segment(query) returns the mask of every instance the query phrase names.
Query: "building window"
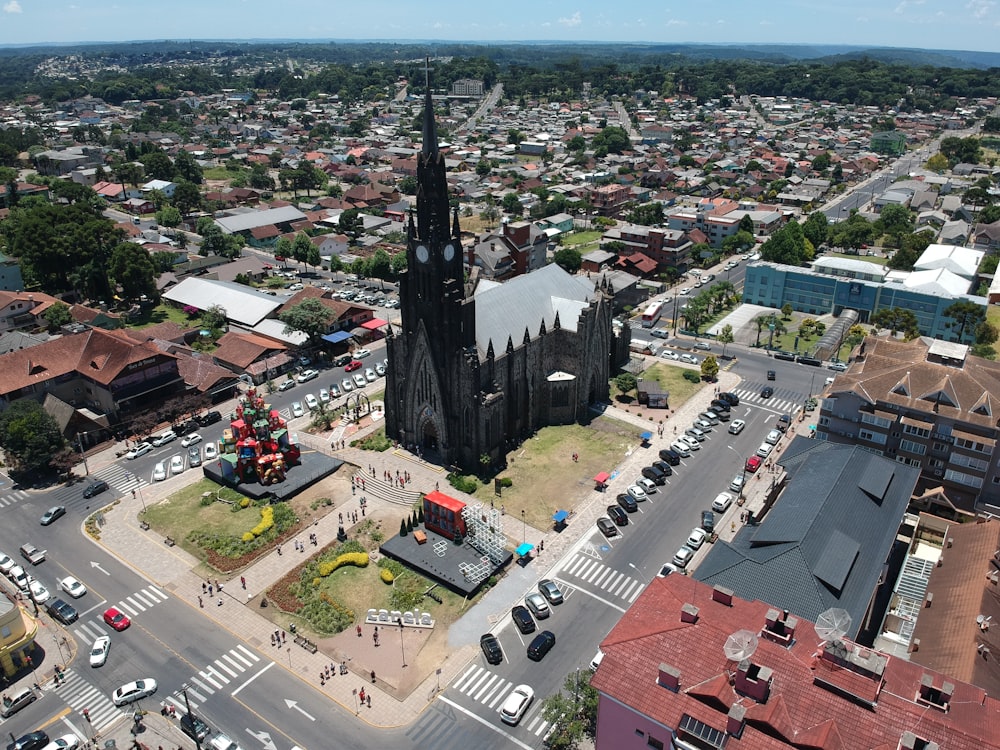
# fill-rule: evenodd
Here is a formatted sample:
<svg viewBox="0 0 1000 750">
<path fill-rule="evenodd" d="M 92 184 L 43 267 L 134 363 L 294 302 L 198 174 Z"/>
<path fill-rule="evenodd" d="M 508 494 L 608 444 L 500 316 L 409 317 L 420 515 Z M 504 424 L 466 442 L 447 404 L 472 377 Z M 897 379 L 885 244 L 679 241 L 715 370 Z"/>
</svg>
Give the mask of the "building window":
<svg viewBox="0 0 1000 750">
<path fill-rule="evenodd" d="M 633 731 L 635 731 L 635 735 L 639 737 L 645 737 L 645 733 L 642 729 L 637 728 Z"/>
<path fill-rule="evenodd" d="M 664 746 L 663 742 L 651 736 L 647 738 L 647 746 L 656 750 L 663 750 Z"/>
<path fill-rule="evenodd" d="M 881 417 L 865 412 L 861 412 L 860 415 L 861 422 L 865 424 L 870 424 L 885 429 L 889 428 L 892 423 L 892 421 L 886 418 Z"/>
<path fill-rule="evenodd" d="M 950 469 L 945 472 L 945 479 L 956 483 L 977 488 L 981 488 L 983 483 L 983 478 Z"/>
<path fill-rule="evenodd" d="M 906 439 L 900 441 L 899 449 L 904 451 L 918 455 L 924 455 L 926 451 L 926 446 Z"/>
<path fill-rule="evenodd" d="M 958 447 L 982 453 L 991 453 L 992 448 L 982 443 L 964 438 L 955 438 L 955 445 Z"/>
<path fill-rule="evenodd" d="M 950 463 L 956 466 L 964 467 L 983 472 L 987 471 L 989 466 L 988 461 L 957 453 L 953 453 L 950 458 Z"/>
<path fill-rule="evenodd" d="M 935 442 L 932 449 L 934 452 L 943 453 L 948 452 L 949 447 L 946 443 Z"/>
<path fill-rule="evenodd" d="M 904 434 L 912 435 L 926 439 L 926 438 L 930 437 L 930 429 L 922 428 L 906 424 L 902 427 Z"/>
<path fill-rule="evenodd" d="M 825 416 L 820 416 L 819 421 L 819 425 L 824 426 L 829 426 L 829 417 Z"/>
<path fill-rule="evenodd" d="M 895 461 L 909 466 L 920 467 L 920 463 L 919 460 L 910 458 L 903 456 L 897 456 Z"/>
<path fill-rule="evenodd" d="M 881 445 L 885 445 L 887 440 L 886 435 L 882 433 L 873 432 L 873 431 L 865 429 L 859 429 L 859 439 L 866 440 Z"/>
</svg>

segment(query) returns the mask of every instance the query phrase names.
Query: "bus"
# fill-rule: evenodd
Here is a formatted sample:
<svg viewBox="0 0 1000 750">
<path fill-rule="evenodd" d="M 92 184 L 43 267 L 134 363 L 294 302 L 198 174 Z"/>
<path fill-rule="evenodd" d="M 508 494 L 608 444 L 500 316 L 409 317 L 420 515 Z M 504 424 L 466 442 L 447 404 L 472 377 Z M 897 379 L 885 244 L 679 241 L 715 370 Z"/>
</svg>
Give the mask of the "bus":
<svg viewBox="0 0 1000 750">
<path fill-rule="evenodd" d="M 664 302 L 654 302 L 649 305 L 643 313 L 641 321 L 642 328 L 652 328 L 659 320 L 661 316 Z"/>
</svg>

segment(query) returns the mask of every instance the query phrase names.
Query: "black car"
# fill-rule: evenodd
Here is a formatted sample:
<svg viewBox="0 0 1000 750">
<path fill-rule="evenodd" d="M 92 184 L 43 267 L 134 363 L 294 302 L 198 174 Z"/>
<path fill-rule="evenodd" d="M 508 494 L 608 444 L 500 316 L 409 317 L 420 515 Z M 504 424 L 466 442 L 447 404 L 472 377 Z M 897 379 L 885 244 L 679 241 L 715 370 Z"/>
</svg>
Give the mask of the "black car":
<svg viewBox="0 0 1000 750">
<path fill-rule="evenodd" d="M 666 480 L 666 476 L 664 473 L 654 466 L 646 466 L 641 471 L 642 476 L 652 481 L 657 485 L 664 485 Z"/>
<path fill-rule="evenodd" d="M 83 493 L 83 498 L 90 498 L 100 493 L 108 490 L 109 486 L 107 482 L 103 480 L 96 480 L 86 487 Z"/>
<path fill-rule="evenodd" d="M 666 477 L 672 476 L 673 472 L 673 469 L 670 464 L 665 461 L 655 461 L 651 464 L 653 466 L 661 471 Z"/>
<path fill-rule="evenodd" d="M 41 731 L 35 731 L 30 733 L 23 735 L 7 745 L 7 750 L 40 750 L 49 744 L 49 739 L 46 733 Z"/>
<path fill-rule="evenodd" d="M 711 510 L 703 510 L 701 513 L 702 522 L 700 527 L 710 534 L 714 532 L 715 518 L 714 512 Z"/>
<path fill-rule="evenodd" d="M 73 606 L 61 599 L 57 598 L 46 605 L 46 610 L 50 616 L 63 624 L 67 625 L 76 621 L 79 616 L 77 611 Z"/>
<path fill-rule="evenodd" d="M 494 665 L 500 664 L 503 660 L 503 652 L 498 639 L 491 633 L 481 634 L 480 643 L 481 648 L 488 663 Z"/>
<path fill-rule="evenodd" d="M 511 609 L 512 618 L 521 633 L 525 634 L 534 632 L 536 628 L 535 622 L 529 610 L 524 605 L 516 605 Z"/>
<path fill-rule="evenodd" d="M 786 432 L 791 423 L 791 416 L 788 414 L 782 414 L 779 418 L 776 424 L 776 428 L 782 432 Z"/>
<path fill-rule="evenodd" d="M 614 523 L 607 517 L 601 517 L 597 519 L 597 526 L 598 528 L 604 536 L 610 538 L 618 535 L 617 529 Z"/>
<path fill-rule="evenodd" d="M 527 654 L 528 658 L 534 661 L 540 661 L 551 649 L 555 645 L 556 639 L 554 634 L 550 631 L 544 630 L 537 635 L 527 647 Z"/>
<path fill-rule="evenodd" d="M 333 360 L 333 365 L 336 367 L 341 367 L 345 366 L 351 362 L 353 358 L 351 355 L 343 355 L 338 357 Z"/>
<path fill-rule="evenodd" d="M 728 402 L 731 406 L 735 406 L 739 405 L 740 401 L 739 397 L 735 394 L 730 392 L 723 392 L 719 394 L 719 399 Z"/>
<path fill-rule="evenodd" d="M 180 727 L 182 731 L 197 742 L 204 740 L 211 732 L 210 728 L 201 718 L 189 713 L 185 713 L 180 720 Z"/>
<path fill-rule="evenodd" d="M 719 398 L 712 401 L 710 405 L 711 410 L 717 414 L 724 413 L 728 414 L 731 410 L 731 406 L 728 401 Z"/>
<path fill-rule="evenodd" d="M 171 429 L 179 436 L 185 435 L 197 431 L 201 423 L 196 419 L 190 419 L 171 426 Z"/>
<path fill-rule="evenodd" d="M 767 373 L 767 380 L 772 381 L 776 379 L 776 372 L 773 370 L 768 370 Z"/>
<path fill-rule="evenodd" d="M 769 386 L 765 386 L 761 391 L 761 397 L 765 399 L 772 397 L 774 392 L 773 388 Z"/>
<path fill-rule="evenodd" d="M 661 449 L 659 452 L 660 459 L 673 466 L 679 465 L 681 461 L 681 455 L 672 449 Z"/>
<path fill-rule="evenodd" d="M 620 507 L 616 505 L 609 505 L 607 508 L 607 513 L 617 526 L 624 526 L 629 523 L 628 514 Z"/>
<path fill-rule="evenodd" d="M 221 412 L 213 410 L 206 413 L 196 418 L 196 421 L 199 426 L 204 427 L 218 422 L 222 420 Z"/>
<path fill-rule="evenodd" d="M 638 506 L 634 498 L 626 493 L 621 493 L 617 495 L 616 500 L 619 506 L 630 513 L 637 512 Z"/>
</svg>

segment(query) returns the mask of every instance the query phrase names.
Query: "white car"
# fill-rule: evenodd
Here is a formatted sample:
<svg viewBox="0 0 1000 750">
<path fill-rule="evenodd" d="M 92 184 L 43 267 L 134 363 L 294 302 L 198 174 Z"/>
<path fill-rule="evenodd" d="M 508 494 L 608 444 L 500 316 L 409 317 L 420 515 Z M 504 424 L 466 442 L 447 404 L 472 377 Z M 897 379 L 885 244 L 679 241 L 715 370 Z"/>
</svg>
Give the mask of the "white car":
<svg viewBox="0 0 1000 750">
<path fill-rule="evenodd" d="M 682 296 L 688 295 L 692 290 L 690 287 L 685 287 L 680 290 L 679 295 Z"/>
<path fill-rule="evenodd" d="M 354 390 L 354 385 L 353 381 L 349 378 L 344 378 L 341 383 L 341 388 L 345 393 Z"/>
<path fill-rule="evenodd" d="M 688 444 L 679 440 L 675 440 L 670 446 L 670 449 L 679 454 L 683 458 L 689 457 L 691 453 Z"/>
<path fill-rule="evenodd" d="M 43 604 L 49 600 L 50 594 L 47 588 L 40 582 L 36 580 L 30 580 L 29 587 L 30 594 L 34 601 L 39 604 Z"/>
<path fill-rule="evenodd" d="M 848 368 L 848 365 L 844 363 L 839 362 L 837 363 L 833 363 L 828 366 L 828 369 L 839 372 L 846 372 Z"/>
<path fill-rule="evenodd" d="M 298 375 L 296 379 L 298 383 L 304 383 L 316 378 L 319 377 L 319 371 L 312 369 L 308 369 L 303 371 Z"/>
<path fill-rule="evenodd" d="M 154 447 L 160 447 L 174 440 L 177 436 L 175 432 L 171 430 L 169 430 L 162 433 L 151 442 Z"/>
<path fill-rule="evenodd" d="M 302 417 L 304 414 L 304 409 L 302 403 L 298 401 L 296 401 L 291 404 L 291 411 L 293 418 Z"/>
<path fill-rule="evenodd" d="M 772 451 L 774 446 L 770 444 L 765 442 L 756 450 L 756 455 L 764 459 L 768 457 Z"/>
<path fill-rule="evenodd" d="M 303 284 L 297 282 L 290 285 L 288 288 L 289 291 L 298 291 L 303 290 L 304 287 Z"/>
<path fill-rule="evenodd" d="M 636 484 L 633 484 L 628 487 L 626 491 L 629 496 L 637 502 L 642 502 L 647 500 L 648 496 L 645 490 Z"/>
<path fill-rule="evenodd" d="M 708 537 L 708 533 L 702 528 L 694 528 L 690 534 L 685 544 L 694 551 L 700 548 Z"/>
<path fill-rule="evenodd" d="M 733 501 L 733 496 L 726 492 L 722 492 L 717 495 L 712 504 L 712 508 L 715 512 L 724 513 L 729 507 Z"/>
<path fill-rule="evenodd" d="M 679 573 L 683 572 L 678 567 L 671 563 L 666 563 L 662 565 L 660 570 L 657 574 L 656 578 L 664 578 L 673 573 Z"/>
<path fill-rule="evenodd" d="M 685 569 L 693 557 L 694 551 L 687 546 L 682 546 L 674 556 L 671 562 L 680 569 Z"/>
<path fill-rule="evenodd" d="M 357 388 L 363 388 L 366 384 L 365 377 L 361 373 L 355 372 L 353 376 L 354 383 Z"/>
<path fill-rule="evenodd" d="M 152 678 L 145 678 L 145 679 L 125 684 L 115 690 L 112 695 L 112 699 L 115 705 L 119 707 L 133 702 L 140 699 L 154 694 L 157 689 L 157 683 Z"/>
<path fill-rule="evenodd" d="M 366 368 L 365 373 L 364 371 L 364 376 L 367 382 L 374 382 L 377 378 L 375 371 L 371 368 Z"/>
<path fill-rule="evenodd" d="M 197 433 L 189 433 L 186 437 L 182 439 L 181 443 L 182 447 L 186 448 L 199 443 L 202 442 L 202 436 Z"/>
<path fill-rule="evenodd" d="M 504 701 L 500 710 L 501 720 L 505 723 L 513 726 L 518 724 L 532 702 L 534 697 L 533 689 L 530 686 L 521 684 L 515 687 Z"/>
<path fill-rule="evenodd" d="M 329 386 L 329 393 L 332 398 L 339 398 L 342 394 L 340 387 L 335 383 L 334 383 Z"/>
<path fill-rule="evenodd" d="M 362 359 L 367 357 L 371 354 L 370 350 L 364 348 L 353 350 L 353 355 L 355 359 Z"/>
<path fill-rule="evenodd" d="M 735 435 L 739 434 L 745 428 L 746 424 L 745 420 L 740 419 L 736 419 L 731 422 L 728 429 L 728 433 Z"/>
<path fill-rule="evenodd" d="M 162 461 L 155 465 L 152 476 L 154 481 L 162 481 L 166 479 L 167 473 L 166 463 Z"/>
<path fill-rule="evenodd" d="M 385 366 L 381 363 L 376 363 L 375 368 L 375 372 L 377 376 L 381 377 L 385 376 L 386 372 Z"/>
<path fill-rule="evenodd" d="M 741 473 L 736 475 L 735 476 L 729 486 L 730 490 L 738 494 L 742 492 L 744 486 L 745 480 L 745 475 Z"/>
<path fill-rule="evenodd" d="M 70 576 L 61 580 L 59 583 L 60 588 L 71 597 L 75 598 L 79 598 L 87 593 L 86 587 L 78 580 L 74 577 Z"/>
<path fill-rule="evenodd" d="M 707 419 L 703 418 L 694 421 L 693 427 L 698 429 L 705 433 L 710 432 L 713 428 L 713 423 Z"/>
<path fill-rule="evenodd" d="M 780 430 L 775 429 L 770 430 L 765 438 L 765 442 L 771 445 L 777 445 L 780 441 L 783 435 Z"/>
<path fill-rule="evenodd" d="M 680 355 L 676 352 L 672 350 L 662 350 L 660 357 L 676 361 L 680 361 Z"/>
<path fill-rule="evenodd" d="M 296 385 L 295 380 L 289 379 L 282 382 L 278 388 L 278 392 L 283 392 L 292 388 Z"/>
<path fill-rule="evenodd" d="M 678 441 L 686 445 L 690 451 L 695 451 L 700 450 L 700 442 L 692 436 L 685 434 L 678 436 Z"/>
<path fill-rule="evenodd" d="M 395 309 L 399 308 L 399 301 L 396 299 L 391 299 L 386 302 L 385 307 L 389 309 Z"/>
<path fill-rule="evenodd" d="M 214 442 L 207 443 L 204 448 L 204 461 L 206 462 L 214 460 L 218 457 L 218 450 L 216 445 Z"/>
<path fill-rule="evenodd" d="M 696 365 L 700 364 L 698 358 L 693 355 L 688 353 L 685 353 L 680 356 L 681 361 L 691 364 Z"/>
<path fill-rule="evenodd" d="M 111 641 L 110 636 L 100 636 L 94 642 L 91 649 L 89 657 L 91 667 L 98 667 L 102 666 L 106 663 L 110 649 Z"/>
<path fill-rule="evenodd" d="M 318 396 L 320 403 L 325 404 L 329 404 L 331 400 L 330 394 L 328 390 L 324 388 L 320 388 L 318 392 Z"/>
<path fill-rule="evenodd" d="M 319 408 L 319 403 L 316 397 L 312 394 L 306 394 L 305 399 L 306 405 L 310 411 L 315 410 Z"/>
<path fill-rule="evenodd" d="M 80 738 L 74 734 L 66 734 L 50 741 L 42 750 L 79 750 L 81 743 Z"/>
<path fill-rule="evenodd" d="M 184 457 L 178 454 L 172 457 L 170 461 L 170 467 L 171 473 L 175 475 L 181 473 L 186 469 L 185 464 Z"/>
<path fill-rule="evenodd" d="M 135 446 L 127 452 L 125 458 L 129 460 L 135 459 L 152 451 L 154 447 L 150 442 L 142 442 Z"/>
<path fill-rule="evenodd" d="M 17 562 L 4 553 L 0 553 L 0 573 L 8 574 L 12 568 L 16 566 Z"/>
<path fill-rule="evenodd" d="M 220 733 L 208 741 L 208 746 L 213 750 L 243 750 L 240 746 L 225 734 Z M 297 750 L 295 747 L 293 750 Z"/>
<path fill-rule="evenodd" d="M 686 439 L 688 437 L 692 438 L 699 443 L 704 441 L 706 438 L 705 432 L 696 426 L 692 426 L 686 430 L 682 437 Z"/>
</svg>

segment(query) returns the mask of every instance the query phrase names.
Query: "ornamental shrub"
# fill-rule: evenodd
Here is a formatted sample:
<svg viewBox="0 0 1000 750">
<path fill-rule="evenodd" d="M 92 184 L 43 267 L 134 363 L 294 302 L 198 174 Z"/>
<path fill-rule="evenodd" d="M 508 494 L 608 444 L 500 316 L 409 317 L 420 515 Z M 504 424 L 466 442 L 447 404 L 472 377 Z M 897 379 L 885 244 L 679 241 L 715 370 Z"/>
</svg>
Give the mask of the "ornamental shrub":
<svg viewBox="0 0 1000 750">
<path fill-rule="evenodd" d="M 386 568 L 382 568 L 380 572 L 380 576 L 381 580 L 387 584 L 392 584 L 395 578 L 392 572 Z"/>
</svg>

